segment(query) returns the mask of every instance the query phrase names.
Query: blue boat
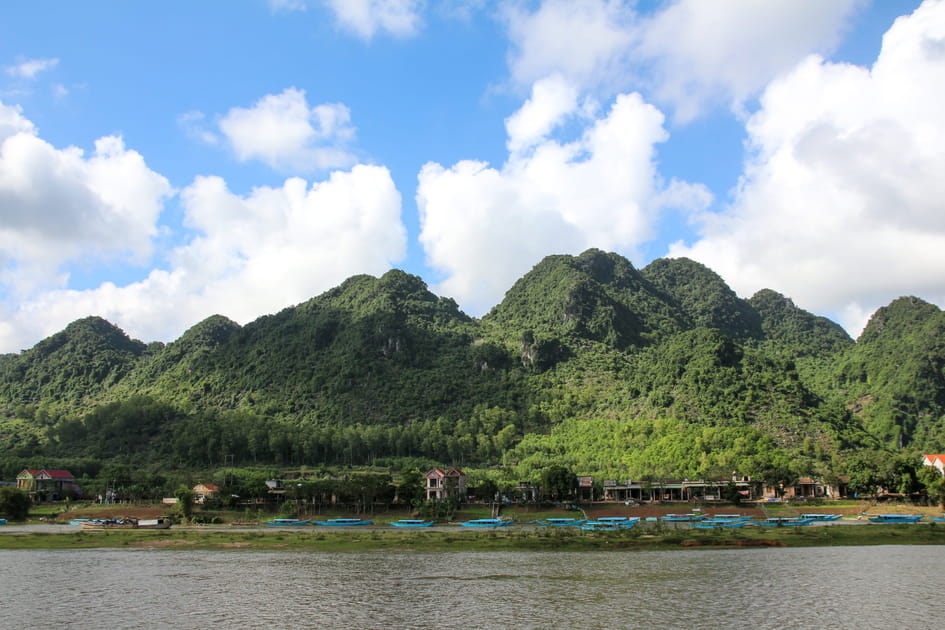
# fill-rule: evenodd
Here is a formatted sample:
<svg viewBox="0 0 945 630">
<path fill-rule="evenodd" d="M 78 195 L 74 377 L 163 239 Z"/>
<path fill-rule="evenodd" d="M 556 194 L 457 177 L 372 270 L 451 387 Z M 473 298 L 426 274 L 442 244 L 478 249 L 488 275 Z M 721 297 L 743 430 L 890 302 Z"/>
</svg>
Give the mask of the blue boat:
<svg viewBox="0 0 945 630">
<path fill-rule="evenodd" d="M 0 525 L 6 525 L 7 523 L 7 519 L 0 518 Z"/>
<path fill-rule="evenodd" d="M 366 520 L 359 518 L 344 517 L 346 518 L 333 518 L 323 521 L 315 520 L 314 523 L 320 526 L 359 526 L 372 524 L 374 520 Z"/>
<path fill-rule="evenodd" d="M 727 519 L 723 519 L 709 518 L 699 522 L 695 522 L 693 525 L 694 528 L 701 529 L 732 528 L 740 528 L 746 525 L 750 519 L 751 518 Z"/>
<path fill-rule="evenodd" d="M 589 520 L 579 526 L 581 530 L 590 531 L 615 531 L 631 529 L 640 521 L 640 517 L 602 517 L 595 520 Z"/>
<path fill-rule="evenodd" d="M 705 520 L 705 515 L 691 513 L 681 514 L 675 514 L 671 513 L 660 517 L 660 520 L 667 522 L 693 522 Z"/>
<path fill-rule="evenodd" d="M 276 518 L 269 521 L 265 521 L 264 524 L 268 526 L 277 527 L 287 527 L 308 525 L 312 520 L 302 520 L 295 518 Z"/>
<path fill-rule="evenodd" d="M 92 520 L 93 519 L 85 518 L 76 518 L 69 521 L 69 525 L 81 527 L 82 523 L 88 522 Z"/>
<path fill-rule="evenodd" d="M 431 527 L 435 524 L 435 520 L 411 519 L 399 519 L 401 520 L 391 521 L 389 524 L 394 527 L 405 528 L 422 528 Z"/>
<path fill-rule="evenodd" d="M 940 522 L 945 522 L 945 515 L 941 515 L 943 516 L 935 516 L 931 517 L 933 521 Z"/>
<path fill-rule="evenodd" d="M 907 524 L 919 522 L 923 517 L 923 515 L 893 514 L 882 514 L 869 517 L 869 520 L 874 523 L 887 524 Z"/>
<path fill-rule="evenodd" d="M 585 519 L 571 518 L 557 517 L 541 520 L 537 520 L 534 522 L 543 527 L 577 527 L 588 521 Z"/>
<path fill-rule="evenodd" d="M 772 526 L 804 526 L 809 525 L 814 522 L 814 519 L 793 517 L 769 517 L 757 523 L 761 525 Z"/>
<path fill-rule="evenodd" d="M 833 521 L 841 519 L 842 516 L 839 514 L 821 513 L 806 513 L 801 515 L 802 518 L 807 518 L 813 521 Z"/>
<path fill-rule="evenodd" d="M 459 523 L 461 526 L 477 528 L 502 527 L 511 525 L 514 521 L 510 519 L 494 518 L 485 518 L 481 519 L 475 519 Z"/>
</svg>

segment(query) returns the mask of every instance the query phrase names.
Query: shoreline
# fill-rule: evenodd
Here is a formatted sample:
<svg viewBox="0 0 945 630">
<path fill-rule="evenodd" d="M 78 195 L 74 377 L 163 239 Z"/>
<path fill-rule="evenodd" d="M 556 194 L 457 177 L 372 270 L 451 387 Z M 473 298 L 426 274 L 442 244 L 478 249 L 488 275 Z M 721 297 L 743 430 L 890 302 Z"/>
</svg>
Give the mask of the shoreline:
<svg viewBox="0 0 945 630">
<path fill-rule="evenodd" d="M 945 545 L 945 528 L 934 523 L 891 525 L 860 523 L 838 523 L 833 525 L 800 527 L 752 527 L 722 531 L 645 526 L 617 532 L 584 532 L 523 526 L 513 529 L 478 531 L 447 525 L 424 531 L 408 531 L 377 527 L 326 531 L 322 528 L 291 529 L 273 528 L 233 528 L 225 526 L 177 526 L 167 530 L 128 530 L 84 531 L 68 526 L 30 526 L 6 525 L 0 531 L 0 550 L 151 548 L 190 550 L 234 549 L 320 551 L 588 551 L 680 550 L 745 548 L 900 545 Z"/>
</svg>

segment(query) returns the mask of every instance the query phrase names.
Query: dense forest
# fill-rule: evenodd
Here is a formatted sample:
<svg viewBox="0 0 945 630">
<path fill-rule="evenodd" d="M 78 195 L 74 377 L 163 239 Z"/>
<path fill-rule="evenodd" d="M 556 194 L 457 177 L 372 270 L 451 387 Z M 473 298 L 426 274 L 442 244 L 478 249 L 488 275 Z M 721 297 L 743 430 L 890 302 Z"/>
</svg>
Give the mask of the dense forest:
<svg viewBox="0 0 945 630">
<path fill-rule="evenodd" d="M 249 467 L 262 469 L 383 466 L 390 470 L 452 464 L 508 479 L 535 480 L 550 466 L 564 466 L 575 473 L 620 478 L 723 477 L 733 472 L 776 481 L 805 476 L 866 478 L 907 490 L 920 453 L 945 451 L 945 314 L 917 297 L 903 297 L 878 310 L 855 342 L 835 323 L 799 309 L 790 299 L 768 288 L 746 300 L 739 297 L 711 270 L 689 259 L 660 259 L 639 270 L 619 255 L 591 249 L 579 256 L 548 256 L 510 288 L 502 302 L 480 319 L 466 316 L 451 299 L 433 295 L 421 279 L 394 269 L 380 277 L 356 276 L 320 296 L 241 326 L 219 314 L 198 323 L 172 343 L 141 343 L 100 317 L 85 317 L 20 354 L 0 355 L 0 478 L 10 479 L 23 467 L 64 467 L 91 478 L 104 467 L 128 467 L 155 475 L 170 471 Z"/>
</svg>

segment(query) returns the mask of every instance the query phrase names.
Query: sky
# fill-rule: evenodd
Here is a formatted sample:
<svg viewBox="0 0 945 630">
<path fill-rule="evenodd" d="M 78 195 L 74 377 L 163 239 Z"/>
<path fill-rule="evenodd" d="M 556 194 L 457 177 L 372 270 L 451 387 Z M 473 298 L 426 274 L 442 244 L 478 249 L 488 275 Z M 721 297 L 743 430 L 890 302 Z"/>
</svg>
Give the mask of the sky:
<svg viewBox="0 0 945 630">
<path fill-rule="evenodd" d="M 691 257 L 715 271 L 744 299 L 764 288 L 776 289 L 804 309 L 831 318 L 856 337 L 876 309 L 905 294 L 945 305 L 945 0 L 239 0 L 62 3 L 33 0 L 0 7 L 0 352 L 20 352 L 85 315 L 100 315 L 141 341 L 172 341 L 207 316 L 220 313 L 242 324 L 314 297 L 356 274 L 380 275 L 395 267 L 420 276 L 437 295 L 452 297 L 466 313 L 479 318 L 501 301 L 506 291 L 545 256 L 597 248 L 626 256 L 638 269 L 660 257 Z"/>
</svg>

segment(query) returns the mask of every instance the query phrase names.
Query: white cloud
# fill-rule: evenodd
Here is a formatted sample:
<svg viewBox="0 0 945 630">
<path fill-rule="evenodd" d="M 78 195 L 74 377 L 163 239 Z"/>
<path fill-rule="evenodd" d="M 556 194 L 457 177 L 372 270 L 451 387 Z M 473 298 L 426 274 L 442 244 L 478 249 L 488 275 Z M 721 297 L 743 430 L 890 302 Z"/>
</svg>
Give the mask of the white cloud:
<svg viewBox="0 0 945 630">
<path fill-rule="evenodd" d="M 416 34 L 420 28 L 422 20 L 420 15 L 424 2 L 420 0 L 325 0 L 326 4 L 334 13 L 337 21 L 341 27 L 352 32 L 363 40 L 370 40 L 376 34 L 383 31 L 399 37 L 408 37 Z"/>
<path fill-rule="evenodd" d="M 350 111 L 342 104 L 322 104 L 312 107 L 308 104 L 304 90 L 289 88 L 277 95 L 265 95 L 251 108 L 233 108 L 219 122 L 220 127 L 240 161 L 259 159 L 278 171 L 310 172 L 315 170 L 351 166 L 355 161 L 344 145 L 354 137 L 354 129 L 350 124 Z"/>
<path fill-rule="evenodd" d="M 98 139 L 91 157 L 76 147 L 57 149 L 37 136 L 34 125 L 22 116 L 20 109 L 0 104 L 0 249 L 4 254 L 0 271 L 0 287 L 6 286 L 18 295 L 27 295 L 39 288 L 64 281 L 60 268 L 64 263 L 81 259 L 131 258 L 140 261 L 150 255 L 156 221 L 165 200 L 172 192 L 168 180 L 148 168 L 140 154 L 126 149 L 121 138 L 111 136 Z"/>
<path fill-rule="evenodd" d="M 53 68 L 59 63 L 59 59 L 55 58 L 47 58 L 43 59 L 33 59 L 24 61 L 13 66 L 9 66 L 5 68 L 7 74 L 15 78 L 34 79 L 39 73 Z"/>
<path fill-rule="evenodd" d="M 775 77 L 812 52 L 829 52 L 837 43 L 851 15 L 865 0 L 768 0 L 762 3 L 755 0 L 678 0 L 669 2 L 651 14 L 637 13 L 633 2 L 619 0 L 545 0 L 532 12 L 517 3 L 507 3 L 504 13 L 512 45 L 509 62 L 512 82 L 522 87 L 552 74 L 560 74 L 583 90 L 601 90 L 605 95 L 632 89 L 644 91 L 652 102 L 671 105 L 680 120 L 689 120 L 713 103 L 731 104 L 737 109 Z"/>
<path fill-rule="evenodd" d="M 219 140 L 218 136 L 207 128 L 205 122 L 205 116 L 200 110 L 192 110 L 181 114 L 177 118 L 177 124 L 187 136 L 201 143 L 213 146 L 218 144 Z"/>
<path fill-rule="evenodd" d="M 871 69 L 825 62 L 812 56 L 765 89 L 760 110 L 747 121 L 752 151 L 734 201 L 724 213 L 703 215 L 702 238 L 690 246 L 675 244 L 670 253 L 694 257 L 718 271 L 738 292 L 747 295 L 766 286 L 790 295 L 806 309 L 835 314 L 852 335 L 860 331 L 869 313 L 900 295 L 912 293 L 945 305 L 945 177 L 945 125 L 941 112 L 945 111 L 945 1 L 927 1 L 911 15 L 899 18 L 884 37 L 881 53 Z"/>
<path fill-rule="evenodd" d="M 307 299 L 330 288 L 356 273 L 381 274 L 404 255 L 406 236 L 400 217 L 401 198 L 386 167 L 359 165 L 346 172 L 333 172 L 327 180 L 309 185 L 300 178 L 290 178 L 279 188 L 262 187 L 245 196 L 233 194 L 219 177 L 199 177 L 180 194 L 188 225 L 200 235 L 170 253 L 170 269 L 152 271 L 146 279 L 120 288 L 108 282 L 89 291 L 53 290 L 34 297 L 0 318 L 0 351 L 15 351 L 62 328 L 70 321 L 91 314 L 101 315 L 142 340 L 172 340 L 187 328 L 213 313 L 221 313 L 242 323 Z"/>
<path fill-rule="evenodd" d="M 708 192 L 681 182 L 662 183 L 654 162 L 654 145 L 667 139 L 662 114 L 635 94 L 619 95 L 610 110 L 600 119 L 577 118 L 583 128 L 579 139 L 566 144 L 548 136 L 561 122 L 577 110 L 565 87 L 557 80 L 536 86 L 527 104 L 508 119 L 509 145 L 515 149 L 502 169 L 491 168 L 483 162 L 463 161 L 449 168 L 433 163 L 425 165 L 420 173 L 417 197 L 422 229 L 420 237 L 430 265 L 446 275 L 435 290 L 458 299 L 467 312 L 480 314 L 500 301 L 504 292 L 539 259 L 551 253 L 577 253 L 592 246 L 632 254 L 637 246 L 651 238 L 659 209 L 671 202 L 695 203 L 700 209 L 707 202 Z"/>
</svg>

